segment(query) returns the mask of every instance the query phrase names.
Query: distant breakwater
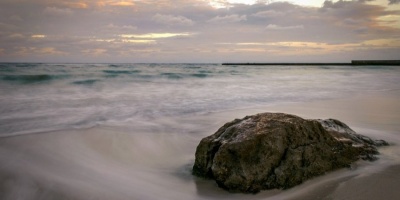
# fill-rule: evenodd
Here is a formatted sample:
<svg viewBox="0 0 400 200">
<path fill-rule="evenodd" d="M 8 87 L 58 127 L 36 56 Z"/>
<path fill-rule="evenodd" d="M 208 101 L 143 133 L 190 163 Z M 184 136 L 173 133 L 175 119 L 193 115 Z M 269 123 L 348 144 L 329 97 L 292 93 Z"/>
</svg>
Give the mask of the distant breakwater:
<svg viewBox="0 0 400 200">
<path fill-rule="evenodd" d="M 299 65 L 303 66 L 310 65 L 312 66 L 317 65 L 319 66 L 324 65 L 369 65 L 400 65 L 400 60 L 353 60 L 349 63 L 314 63 L 310 62 L 298 63 L 286 63 L 282 62 L 266 63 L 222 63 L 222 65 L 293 65 Z"/>
</svg>

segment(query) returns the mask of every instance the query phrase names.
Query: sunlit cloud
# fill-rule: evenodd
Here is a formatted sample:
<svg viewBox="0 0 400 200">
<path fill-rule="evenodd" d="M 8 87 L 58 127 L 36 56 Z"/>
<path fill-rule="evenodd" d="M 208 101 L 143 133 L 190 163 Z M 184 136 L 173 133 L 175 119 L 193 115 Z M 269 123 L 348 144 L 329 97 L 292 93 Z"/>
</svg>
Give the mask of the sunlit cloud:
<svg viewBox="0 0 400 200">
<path fill-rule="evenodd" d="M 109 43 L 114 42 L 117 40 L 115 39 L 96 39 L 93 41 L 100 42 L 105 42 Z"/>
<path fill-rule="evenodd" d="M 215 8 L 230 8 L 234 6 L 235 4 L 239 4 L 250 5 L 258 3 L 271 3 L 275 1 L 273 0 L 208 0 L 209 5 Z"/>
<path fill-rule="evenodd" d="M 399 15 L 388 15 L 382 16 L 376 19 L 380 20 L 379 23 L 384 26 L 396 28 L 399 28 L 400 30 L 400 12 Z"/>
<path fill-rule="evenodd" d="M 134 1 L 130 0 L 132 1 L 122 0 L 123 1 L 119 0 L 101 0 L 96 2 L 96 5 L 101 7 L 106 6 L 115 6 L 126 7 L 135 6 L 135 5 Z"/>
<path fill-rule="evenodd" d="M 130 31 L 134 30 L 137 30 L 137 27 L 136 26 L 126 25 L 121 26 L 115 25 L 111 23 L 106 26 L 105 27 L 105 28 L 110 29 L 117 29 L 132 30 Z"/>
<path fill-rule="evenodd" d="M 18 39 L 23 39 L 26 37 L 22 34 L 18 33 L 14 33 L 14 34 L 9 35 L 9 38 Z"/>
<path fill-rule="evenodd" d="M 109 5 L 116 6 L 134 6 L 135 4 L 131 1 L 118 1 L 116 2 L 110 2 Z"/>
<path fill-rule="evenodd" d="M 113 43 L 129 43 L 146 44 L 156 44 L 156 40 L 152 40 L 138 39 L 133 39 L 125 38 L 121 39 L 120 38 L 116 39 L 96 39 L 92 41 L 98 42 Z"/>
<path fill-rule="evenodd" d="M 235 51 L 242 52 L 266 52 L 266 49 L 260 48 L 237 48 L 239 49 L 235 49 Z"/>
<path fill-rule="evenodd" d="M 125 38 L 136 38 L 157 39 L 165 38 L 180 37 L 185 37 L 193 35 L 192 33 L 150 33 L 146 34 L 125 34 L 119 35 L 120 37 Z"/>
<path fill-rule="evenodd" d="M 120 41 L 127 43 L 131 43 L 146 44 L 154 44 L 157 42 L 154 40 L 143 40 L 127 39 L 123 39 Z"/>
<path fill-rule="evenodd" d="M 368 40 L 357 43 L 347 43 L 333 44 L 321 42 L 292 41 L 272 42 L 260 42 L 238 43 L 217 43 L 220 45 L 232 46 L 229 51 L 231 52 L 238 51 L 249 51 L 260 52 L 265 51 L 272 52 L 278 55 L 305 55 L 309 54 L 314 55 L 328 54 L 342 52 L 346 52 L 363 50 L 374 49 L 388 49 L 392 48 L 395 49 L 400 48 L 400 39 L 393 38 L 389 39 L 380 39 Z M 227 51 L 227 48 L 224 49 Z"/>
<path fill-rule="evenodd" d="M 244 43 L 217 43 L 217 45 L 229 45 L 244 46 L 264 46 L 268 44 L 268 43 L 251 42 L 246 42 Z"/>
<path fill-rule="evenodd" d="M 362 44 L 368 46 L 372 46 L 380 48 L 385 48 L 389 47 L 394 48 L 399 48 L 400 46 L 400 38 L 396 39 L 376 39 L 364 41 Z"/>
<path fill-rule="evenodd" d="M 64 2 L 61 4 L 63 4 L 68 7 L 71 8 L 81 9 L 85 9 L 89 7 L 87 3 L 83 2 Z"/>
<path fill-rule="evenodd" d="M 45 35 L 33 35 L 30 37 L 40 39 L 48 37 Z"/>
<path fill-rule="evenodd" d="M 274 24 L 270 24 L 264 29 L 269 30 L 289 30 L 300 29 L 304 29 L 304 26 L 303 25 L 287 26 L 281 26 Z"/>
</svg>

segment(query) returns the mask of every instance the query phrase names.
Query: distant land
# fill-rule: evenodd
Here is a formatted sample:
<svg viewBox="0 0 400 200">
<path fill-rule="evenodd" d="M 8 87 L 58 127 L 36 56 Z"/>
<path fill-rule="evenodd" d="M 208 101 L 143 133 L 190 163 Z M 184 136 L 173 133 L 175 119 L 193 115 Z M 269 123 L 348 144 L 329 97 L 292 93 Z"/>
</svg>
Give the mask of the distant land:
<svg viewBox="0 0 400 200">
<path fill-rule="evenodd" d="M 353 60 L 349 63 L 311 63 L 313 62 L 307 63 L 286 63 L 282 62 L 266 63 L 222 63 L 222 65 L 400 65 L 400 60 Z"/>
</svg>

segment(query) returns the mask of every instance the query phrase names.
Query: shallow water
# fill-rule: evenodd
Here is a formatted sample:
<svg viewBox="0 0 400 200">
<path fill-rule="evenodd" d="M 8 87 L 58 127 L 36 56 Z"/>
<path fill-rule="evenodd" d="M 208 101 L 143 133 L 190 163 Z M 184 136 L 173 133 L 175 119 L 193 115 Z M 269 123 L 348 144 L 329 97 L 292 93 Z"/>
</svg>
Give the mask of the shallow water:
<svg viewBox="0 0 400 200">
<path fill-rule="evenodd" d="M 226 110 L 247 108 L 293 102 L 300 102 L 345 97 L 350 95 L 367 93 L 377 91 L 399 91 L 400 68 L 389 66 L 378 68 L 370 66 L 361 67 L 347 66 L 226 66 L 210 64 L 53 64 L 0 64 L 0 136 L 5 136 L 57 130 L 67 130 L 73 128 L 89 128 L 100 124 L 111 125 L 128 125 L 134 123 L 146 123 L 154 119 L 169 117 L 180 117 L 196 115 L 211 112 L 222 112 Z"/>
<path fill-rule="evenodd" d="M 400 96 L 400 68 L 387 66 L 382 68 L 341 66 L 334 67 L 298 66 L 254 67 L 210 65 L 114 64 L 4 64 L 0 68 L 0 158 L 0 199 L 325 199 L 345 199 L 351 193 L 345 190 L 347 185 L 352 187 L 355 193 L 371 189 L 378 178 L 385 184 L 392 183 L 390 178 L 400 174 L 399 168 L 389 167 L 400 165 L 400 104 L 397 100 Z M 388 140 L 393 146 L 380 149 L 382 154 L 377 162 L 358 162 L 350 169 L 344 169 L 314 179 L 287 191 L 267 191 L 254 195 L 231 194 L 218 188 L 214 182 L 191 176 L 195 149 L 201 138 L 213 133 L 226 122 L 247 115 L 265 111 L 293 113 L 306 118 L 337 118 L 348 124 L 357 132 L 375 138 Z M 398 199 L 392 193 L 387 192 L 386 199 Z M 379 193 L 385 193 L 385 187 L 380 187 Z M 367 184 L 356 184 L 360 179 Z M 400 184 L 399 178 L 393 184 Z"/>
</svg>

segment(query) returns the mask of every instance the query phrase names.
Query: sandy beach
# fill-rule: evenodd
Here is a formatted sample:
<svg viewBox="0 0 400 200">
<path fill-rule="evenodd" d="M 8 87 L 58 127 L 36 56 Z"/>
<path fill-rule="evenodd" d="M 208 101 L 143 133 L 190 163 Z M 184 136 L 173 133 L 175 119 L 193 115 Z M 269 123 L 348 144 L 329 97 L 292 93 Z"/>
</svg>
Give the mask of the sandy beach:
<svg viewBox="0 0 400 200">
<path fill-rule="evenodd" d="M 312 102 L 283 104 L 259 108 L 253 108 L 197 115 L 189 118 L 172 118 L 150 121 L 144 126 L 115 127 L 111 126 L 98 126 L 93 128 L 42 133 L 0 138 L 0 158 L 2 164 L 0 168 L 0 199 L 372 199 L 397 199 L 399 195 L 397 188 L 400 183 L 400 156 L 399 139 L 400 104 L 397 100 L 398 91 L 387 93 L 372 93 L 341 99 Z M 342 120 L 359 133 L 378 139 L 384 139 L 390 142 L 391 146 L 380 149 L 380 160 L 373 162 L 358 161 L 349 169 L 343 169 L 315 178 L 289 190 L 281 191 L 277 190 L 265 191 L 255 195 L 232 194 L 222 190 L 212 181 L 196 178 L 191 175 L 195 149 L 201 138 L 211 134 L 227 121 L 247 115 L 265 111 L 272 112 L 285 112 L 295 114 L 305 118 L 336 118 Z"/>
</svg>

